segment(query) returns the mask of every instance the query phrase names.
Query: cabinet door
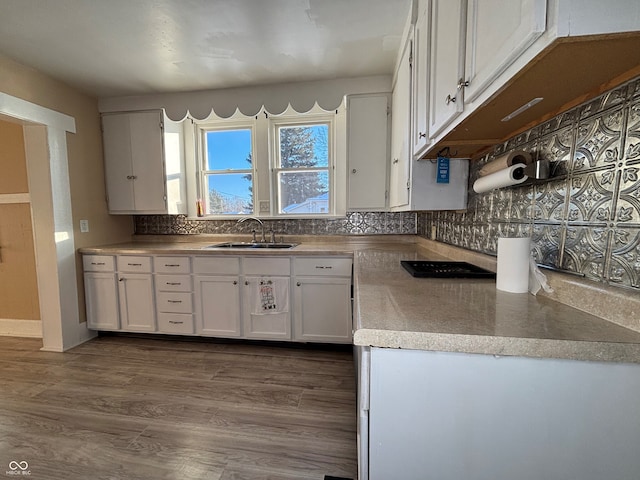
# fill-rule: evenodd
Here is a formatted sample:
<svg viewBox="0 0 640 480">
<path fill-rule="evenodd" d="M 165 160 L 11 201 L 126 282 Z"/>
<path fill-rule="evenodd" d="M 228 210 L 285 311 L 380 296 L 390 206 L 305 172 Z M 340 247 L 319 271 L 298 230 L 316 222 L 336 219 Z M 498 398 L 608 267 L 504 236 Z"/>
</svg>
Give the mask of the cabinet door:
<svg viewBox="0 0 640 480">
<path fill-rule="evenodd" d="M 132 167 L 131 138 L 130 114 L 114 114 L 102 116 L 103 144 L 105 168 L 106 185 L 109 213 L 130 212 L 135 210 L 133 174 Z"/>
<path fill-rule="evenodd" d="M 162 121 L 163 123 L 162 111 L 150 111 L 113 114 L 107 114 L 102 117 L 103 137 L 105 160 L 105 172 L 109 209 L 109 213 L 167 213 Z"/>
<path fill-rule="evenodd" d="M 291 340 L 291 318 L 289 297 L 290 291 L 290 277 L 261 277 L 245 277 L 243 284 L 243 295 L 242 300 L 244 337 L 255 339 L 266 339 Z M 257 312 L 256 304 L 260 301 L 255 298 L 264 287 L 273 289 L 265 297 L 274 299 L 274 306 L 279 310 L 287 310 L 276 313 Z M 275 282 L 279 282 L 283 289 L 279 291 Z M 274 283 L 266 283 L 270 281 Z"/>
<path fill-rule="evenodd" d="M 134 180 L 135 207 L 137 212 L 156 213 L 166 213 L 165 171 L 163 145 L 163 118 L 160 110 L 150 112 L 137 112 L 130 114 L 132 165 Z"/>
<path fill-rule="evenodd" d="M 409 204 L 410 147 L 411 69 L 412 41 L 408 41 L 400 61 L 392 96 L 392 150 L 390 170 L 390 199 L 389 203 L 390 207 L 397 207 Z"/>
<path fill-rule="evenodd" d="M 431 39 L 430 78 L 429 82 L 430 98 L 429 132 L 432 138 L 438 135 L 463 109 L 463 97 L 464 89 L 458 89 L 459 82 L 464 76 L 464 55 L 466 23 L 466 0 L 432 0 L 431 31 Z"/>
<path fill-rule="evenodd" d="M 237 337 L 241 336 L 240 315 L 240 293 L 239 276 L 196 276 L 194 280 L 196 307 L 196 332 L 201 335 L 227 337 Z"/>
<path fill-rule="evenodd" d="M 469 0 L 468 6 L 465 75 L 469 84 L 465 89 L 465 102 L 471 102 L 479 95 L 523 53 L 524 53 L 545 30 L 546 14 L 546 0 L 522 0 L 507 2 L 500 0 Z M 495 22 L 499 18 L 499 25 Z"/>
<path fill-rule="evenodd" d="M 351 287 L 351 279 L 346 277 L 295 277 L 294 295 L 295 311 L 295 340 L 310 342 L 350 343 L 352 338 Z"/>
<path fill-rule="evenodd" d="M 115 273 L 87 272 L 84 276 L 85 299 L 86 305 L 87 323 L 87 327 L 91 329 L 102 330 L 119 330 L 119 319 L 118 300 Z"/>
<path fill-rule="evenodd" d="M 412 91 L 413 123 L 412 130 L 413 148 L 412 152 L 414 157 L 419 157 L 426 149 L 429 144 L 428 123 L 428 99 L 429 77 L 429 29 L 431 8 L 429 0 L 421 3 L 421 8 L 425 8 L 420 13 L 414 30 L 413 59 L 413 87 Z"/>
<path fill-rule="evenodd" d="M 119 293 L 120 315 L 123 330 L 132 331 L 142 331 L 151 332 L 156 330 L 155 325 L 155 307 L 152 275 L 148 274 L 127 274 L 119 274 Z"/>
<path fill-rule="evenodd" d="M 348 176 L 349 180 L 348 201 L 348 209 L 353 210 L 384 210 L 386 206 L 387 187 L 388 141 L 389 134 L 388 127 L 388 107 L 389 97 L 385 93 L 376 95 L 358 95 L 349 97 L 348 104 Z"/>
</svg>

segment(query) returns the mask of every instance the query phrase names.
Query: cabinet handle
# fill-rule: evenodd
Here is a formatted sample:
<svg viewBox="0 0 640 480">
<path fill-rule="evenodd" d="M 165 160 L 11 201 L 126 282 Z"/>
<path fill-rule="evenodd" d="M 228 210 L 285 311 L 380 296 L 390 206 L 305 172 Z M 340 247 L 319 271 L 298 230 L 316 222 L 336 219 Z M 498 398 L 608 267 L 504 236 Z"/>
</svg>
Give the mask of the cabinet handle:
<svg viewBox="0 0 640 480">
<path fill-rule="evenodd" d="M 106 265 L 105 264 L 105 262 L 91 262 L 91 265 L 102 266 Z"/>
<path fill-rule="evenodd" d="M 167 300 L 168 303 L 177 304 L 179 304 L 183 302 L 180 300 Z"/>
<path fill-rule="evenodd" d="M 451 97 L 451 95 L 447 95 L 446 99 L 445 100 L 446 105 L 449 105 L 450 103 L 454 103 L 456 102 L 456 98 L 455 96 Z"/>
<path fill-rule="evenodd" d="M 238 281 L 234 280 L 233 283 L 233 285 L 237 285 L 238 283 Z"/>
<path fill-rule="evenodd" d="M 457 89 L 460 90 L 469 86 L 469 81 L 466 81 L 461 78 L 458 83 L 457 85 Z"/>
<path fill-rule="evenodd" d="M 331 269 L 334 267 L 330 266 L 315 266 L 316 269 Z"/>
<path fill-rule="evenodd" d="M 397 164 L 399 161 L 399 159 L 394 159 L 392 163 L 395 164 Z"/>
<path fill-rule="evenodd" d="M 142 266 L 142 264 L 140 263 L 129 263 L 126 265 L 131 266 Z"/>
<path fill-rule="evenodd" d="M 419 133 L 419 138 L 426 138 L 426 133 L 420 132 Z"/>
<path fill-rule="evenodd" d="M 185 322 L 181 321 L 174 321 L 170 320 L 169 323 L 172 324 L 182 324 Z"/>
<path fill-rule="evenodd" d="M 174 286 L 178 286 L 181 285 L 181 282 L 166 282 L 166 285 Z"/>
<path fill-rule="evenodd" d="M 127 175 L 126 178 L 130 180 L 133 179 L 133 176 L 129 175 Z"/>
<path fill-rule="evenodd" d="M 301 286 L 301 282 L 297 282 L 296 284 L 298 287 Z"/>
<path fill-rule="evenodd" d="M 168 267 L 180 267 L 180 264 L 166 264 L 163 266 Z"/>
</svg>

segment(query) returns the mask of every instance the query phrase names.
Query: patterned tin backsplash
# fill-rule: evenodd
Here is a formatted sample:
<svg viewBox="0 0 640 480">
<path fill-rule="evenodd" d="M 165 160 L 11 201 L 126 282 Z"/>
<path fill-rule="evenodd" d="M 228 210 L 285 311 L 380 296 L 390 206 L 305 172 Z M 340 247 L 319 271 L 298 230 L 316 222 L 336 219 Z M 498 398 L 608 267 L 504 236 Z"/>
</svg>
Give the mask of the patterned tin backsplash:
<svg viewBox="0 0 640 480">
<path fill-rule="evenodd" d="M 394 213 L 388 212 L 354 212 L 347 214 L 346 218 L 332 219 L 299 219 L 265 220 L 265 230 L 273 230 L 277 235 L 285 233 L 292 235 L 329 235 L 333 234 L 346 235 L 399 234 L 417 234 L 416 214 L 412 212 Z M 254 222 L 248 222 L 239 224 L 234 220 L 191 220 L 183 215 L 172 216 L 166 215 L 141 215 L 135 217 L 135 234 L 226 234 L 249 233 L 257 227 Z"/>
<path fill-rule="evenodd" d="M 640 79 L 635 79 L 496 146 L 493 152 L 471 165 L 468 207 L 466 212 L 430 212 L 418 214 L 418 233 L 429 238 L 434 228 L 439 241 L 492 255 L 496 254 L 498 236 L 531 236 L 534 255 L 539 263 L 583 274 L 589 279 L 640 290 Z M 556 170 L 553 178 L 544 182 L 501 189 L 481 194 L 475 194 L 471 188 L 482 166 L 497 157 L 516 149 L 528 150 L 535 159 L 547 159 L 555 163 Z"/>
</svg>

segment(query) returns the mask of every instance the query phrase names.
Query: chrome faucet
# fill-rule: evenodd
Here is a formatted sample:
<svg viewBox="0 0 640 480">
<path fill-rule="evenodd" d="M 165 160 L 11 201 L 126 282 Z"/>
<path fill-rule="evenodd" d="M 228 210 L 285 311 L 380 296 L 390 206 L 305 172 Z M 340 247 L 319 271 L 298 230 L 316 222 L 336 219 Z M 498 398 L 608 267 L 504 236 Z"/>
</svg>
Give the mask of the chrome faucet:
<svg viewBox="0 0 640 480">
<path fill-rule="evenodd" d="M 261 228 L 261 237 L 260 242 L 263 243 L 267 243 L 266 237 L 265 234 L 265 229 L 263 221 L 255 217 L 244 217 L 240 219 L 239 219 L 237 223 L 242 223 L 248 220 L 253 220 L 259 223 Z M 254 232 L 253 241 L 256 242 L 255 234 L 255 230 L 252 232 Z"/>
</svg>

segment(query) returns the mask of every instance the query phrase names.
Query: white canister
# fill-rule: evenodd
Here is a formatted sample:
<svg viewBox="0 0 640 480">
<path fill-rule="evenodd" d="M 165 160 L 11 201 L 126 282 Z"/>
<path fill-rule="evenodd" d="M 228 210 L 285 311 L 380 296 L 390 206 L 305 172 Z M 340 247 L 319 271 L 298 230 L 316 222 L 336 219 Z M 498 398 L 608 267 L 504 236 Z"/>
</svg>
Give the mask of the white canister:
<svg viewBox="0 0 640 480">
<path fill-rule="evenodd" d="M 531 237 L 523 237 L 521 238 L 498 238 L 496 282 L 496 289 L 512 293 L 524 293 L 528 292 L 529 280 L 529 260 L 531 252 Z"/>
</svg>

